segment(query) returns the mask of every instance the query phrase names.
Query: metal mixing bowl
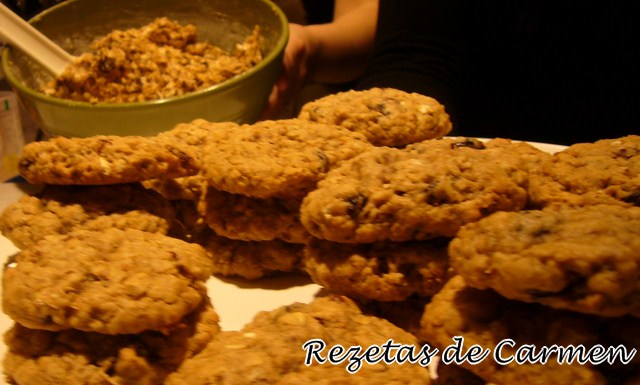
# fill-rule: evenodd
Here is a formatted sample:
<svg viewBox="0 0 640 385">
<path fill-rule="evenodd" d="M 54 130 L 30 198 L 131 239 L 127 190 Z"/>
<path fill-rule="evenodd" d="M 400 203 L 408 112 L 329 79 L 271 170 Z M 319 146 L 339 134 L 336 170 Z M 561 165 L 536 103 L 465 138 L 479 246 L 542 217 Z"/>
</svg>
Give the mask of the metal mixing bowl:
<svg viewBox="0 0 640 385">
<path fill-rule="evenodd" d="M 281 70 L 283 53 L 288 37 L 288 24 L 285 14 L 269 0 L 194 0 L 186 1 L 164 0 L 68 0 L 34 17 L 30 23 L 70 53 L 76 55 L 86 51 L 93 40 L 116 29 L 138 28 L 160 17 L 168 17 L 184 24 L 194 24 L 198 29 L 198 41 L 207 41 L 229 51 L 248 36 L 256 25 L 260 26 L 264 41 L 264 58 L 258 65 L 246 72 L 222 83 L 199 91 L 175 97 L 151 101 L 131 103 L 85 103 L 50 97 L 37 90 L 52 78 L 45 70 L 16 49 L 6 48 L 2 54 L 2 67 L 11 86 L 15 90 L 23 105 L 44 131 L 51 135 L 83 137 L 97 135 L 152 135 L 171 128 L 177 124 L 199 118 L 211 121 L 228 121 L 247 123 L 256 121 L 264 108 L 270 92 Z"/>
</svg>

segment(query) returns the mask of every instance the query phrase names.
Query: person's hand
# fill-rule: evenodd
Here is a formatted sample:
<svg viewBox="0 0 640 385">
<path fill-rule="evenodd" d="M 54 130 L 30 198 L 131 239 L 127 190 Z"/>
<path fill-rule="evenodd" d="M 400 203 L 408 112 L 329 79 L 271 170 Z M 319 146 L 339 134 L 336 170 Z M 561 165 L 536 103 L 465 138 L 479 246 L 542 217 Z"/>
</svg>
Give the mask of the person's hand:
<svg viewBox="0 0 640 385">
<path fill-rule="evenodd" d="M 262 119 L 273 119 L 283 112 L 288 105 L 292 102 L 300 90 L 308 80 L 309 74 L 309 58 L 311 50 L 310 47 L 311 42 L 309 33 L 305 29 L 305 27 L 297 24 L 290 24 L 290 33 L 288 42 L 283 55 L 283 68 L 280 76 L 273 88 L 269 98 L 267 107 L 263 113 Z"/>
</svg>

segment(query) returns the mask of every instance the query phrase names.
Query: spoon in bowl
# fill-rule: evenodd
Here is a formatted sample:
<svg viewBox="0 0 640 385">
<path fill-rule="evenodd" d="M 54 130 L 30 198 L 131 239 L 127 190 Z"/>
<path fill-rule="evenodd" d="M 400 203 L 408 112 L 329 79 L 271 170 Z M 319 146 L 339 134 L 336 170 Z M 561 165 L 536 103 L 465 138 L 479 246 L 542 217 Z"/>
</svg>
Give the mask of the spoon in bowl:
<svg viewBox="0 0 640 385">
<path fill-rule="evenodd" d="M 0 39 L 9 43 L 18 48 L 55 76 L 61 75 L 64 70 L 76 57 L 67 52 L 0 2 Z"/>
</svg>

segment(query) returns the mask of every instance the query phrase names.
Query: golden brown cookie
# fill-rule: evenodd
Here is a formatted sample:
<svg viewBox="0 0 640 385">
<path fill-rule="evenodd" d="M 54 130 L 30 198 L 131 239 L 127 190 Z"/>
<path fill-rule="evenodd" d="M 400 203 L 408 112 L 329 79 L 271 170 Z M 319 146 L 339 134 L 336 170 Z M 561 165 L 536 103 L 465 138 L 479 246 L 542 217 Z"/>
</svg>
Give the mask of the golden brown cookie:
<svg viewBox="0 0 640 385">
<path fill-rule="evenodd" d="M 413 142 L 442 137 L 451 131 L 452 125 L 444 107 L 436 100 L 427 96 L 391 88 L 373 88 L 361 91 L 351 90 L 330 95 L 305 104 L 300 111 L 298 118 L 304 120 L 321 123 L 338 125 L 352 131 L 364 134 L 371 143 L 378 146 L 403 146 Z"/>
<path fill-rule="evenodd" d="M 202 245 L 209 254 L 213 262 L 213 274 L 228 277 L 240 277 L 250 280 L 255 280 L 266 276 L 283 273 L 299 272 L 304 245 L 287 243 L 280 240 L 264 241 L 242 241 L 225 238 L 212 233 Z"/>
<path fill-rule="evenodd" d="M 260 198 L 299 198 L 315 187 L 317 183 L 331 168 L 371 147 L 363 135 L 337 126 L 290 119 L 288 120 L 262 121 L 252 125 L 244 125 L 238 128 L 225 130 L 215 130 L 208 138 L 209 142 L 203 154 L 203 172 L 209 184 L 218 190 Z"/>
<path fill-rule="evenodd" d="M 449 263 L 447 253 L 447 242 L 439 240 L 408 242 L 384 242 L 369 244 L 343 244 L 319 240 L 314 240 L 305 246 L 303 268 L 315 282 L 332 292 L 358 298 L 381 301 L 402 301 L 412 295 L 431 296 L 440 290 L 448 278 Z"/>
<path fill-rule="evenodd" d="M 163 330 L 175 323 L 202 303 L 205 289 L 204 282 L 211 274 L 211 261 L 202 247 L 162 235 L 131 229 L 123 230 L 109 228 L 102 231 L 77 230 L 63 235 L 48 236 L 17 254 L 14 260 L 5 267 L 3 279 L 3 311 L 17 322 L 29 328 L 56 331 L 73 328 L 78 330 L 111 334 L 128 334 L 151 330 Z"/>
<path fill-rule="evenodd" d="M 464 277 L 469 285 L 480 289 L 492 288 L 508 298 L 530 302 L 537 302 L 553 307 L 606 316 L 618 316 L 626 314 L 640 315 L 640 208 L 604 205 L 581 207 L 560 207 L 511 213 L 501 212 L 464 227 L 450 245 L 449 252 L 453 268 Z"/>
<path fill-rule="evenodd" d="M 65 185 L 74 184 L 97 185 L 135 182 L 162 177 L 169 178 L 186 176 L 195 174 L 198 170 L 196 162 L 192 154 L 183 151 L 183 147 L 173 145 L 167 141 L 160 142 L 151 138 L 135 136 L 108 136 L 101 135 L 85 138 L 75 138 L 55 137 L 48 140 L 29 143 L 23 149 L 19 162 L 19 172 L 28 182 L 36 184 L 40 183 Z"/>
<path fill-rule="evenodd" d="M 342 243 L 370 243 L 388 240 L 398 242 L 412 240 L 421 240 L 440 236 L 453 237 L 462 225 L 475 221 L 497 211 L 510 211 L 522 209 L 527 201 L 526 189 L 519 184 L 526 178 L 526 171 L 513 170 L 509 172 L 499 164 L 500 160 L 493 152 L 467 147 L 435 146 L 431 151 L 419 152 L 385 147 L 377 147 L 350 160 L 329 172 L 326 178 L 319 182 L 318 187 L 304 198 L 301 208 L 301 221 L 310 233 L 319 238 Z"/>
<path fill-rule="evenodd" d="M 198 209 L 204 220 L 218 235 L 233 239 L 247 241 L 269 241 L 277 239 L 292 243 L 304 243 L 309 240 L 310 235 L 301 223 L 299 216 L 301 199 L 290 199 L 268 198 L 262 199 L 224 192 L 208 187 L 198 205 Z"/>
<path fill-rule="evenodd" d="M 531 344 L 537 347 L 557 345 L 563 346 L 574 345 L 592 346 L 600 341 L 597 334 L 598 326 L 591 318 L 579 314 L 548 309 L 540 305 L 522 303 L 508 300 L 489 290 L 473 289 L 466 285 L 462 277 L 457 276 L 449 280 L 441 292 L 435 295 L 426 307 L 422 320 L 421 338 L 440 349 L 441 353 L 449 346 L 455 346 L 454 338 L 461 337 L 463 346 L 460 350 L 464 353 L 473 345 L 478 345 L 483 349 L 490 349 L 490 355 L 475 364 L 465 360 L 461 365 L 492 384 L 510 384 L 523 383 L 542 384 L 546 383 L 559 384 L 607 384 L 605 378 L 592 365 L 570 364 L 559 364 L 552 354 L 546 364 L 536 363 L 519 364 L 514 361 L 500 365 L 492 355 L 498 350 L 499 344 L 508 339 L 512 339 L 517 346 L 502 345 L 498 358 L 507 360 L 513 356 L 517 347 L 527 344 Z"/>
<path fill-rule="evenodd" d="M 4 358 L 3 367 L 8 378 L 17 385 L 81 384 L 93 385 L 123 384 L 138 384 L 161 385 L 169 373 L 174 371 L 187 359 L 200 352 L 219 330 L 218 317 L 208 300 L 202 305 L 165 333 L 157 332 L 148 332 L 132 335 L 119 335 L 115 336 L 74 330 L 56 332 L 29 329 L 16 323 L 5 335 L 4 339 L 9 351 Z"/>
<path fill-rule="evenodd" d="M 640 136 L 632 135 L 620 138 L 600 140 L 594 143 L 583 143 L 575 144 L 560 152 L 544 162 L 532 173 L 530 192 L 533 205 L 538 208 L 556 204 L 580 206 L 598 204 L 618 204 L 624 206 L 640 206 Z"/>
<path fill-rule="evenodd" d="M 346 348 L 359 345 L 366 348 L 374 344 L 383 344 L 392 338 L 397 344 L 416 345 L 416 338 L 386 321 L 370 316 L 363 315 L 354 303 L 345 297 L 331 296 L 318 298 L 309 304 L 296 303 L 267 312 L 258 313 L 251 322 L 240 331 L 219 333 L 201 353 L 186 361 L 182 367 L 168 378 L 166 385 L 188 384 L 192 385 L 211 384 L 211 380 L 228 385 L 239 384 L 297 384 L 320 383 L 353 384 L 429 384 L 428 371 L 418 364 L 386 364 L 382 362 L 372 365 L 364 363 L 354 375 L 346 371 L 346 361 L 338 366 L 330 363 L 320 364 L 312 361 L 309 366 L 305 365 L 305 352 L 302 345 L 312 339 L 322 339 L 327 348 L 321 354 L 326 355 L 326 350 L 339 343 Z M 392 358 L 396 352 L 390 352 Z"/>
<path fill-rule="evenodd" d="M 6 207 L 0 215 L 0 231 L 19 248 L 24 248 L 48 235 L 65 234 L 76 229 L 100 230 L 112 227 L 123 229 L 132 228 L 144 231 L 166 234 L 170 232 L 176 212 L 168 201 L 155 192 L 147 190 L 135 183 L 104 186 L 45 186 L 43 190 L 34 195 L 25 195 L 15 202 Z"/>
</svg>

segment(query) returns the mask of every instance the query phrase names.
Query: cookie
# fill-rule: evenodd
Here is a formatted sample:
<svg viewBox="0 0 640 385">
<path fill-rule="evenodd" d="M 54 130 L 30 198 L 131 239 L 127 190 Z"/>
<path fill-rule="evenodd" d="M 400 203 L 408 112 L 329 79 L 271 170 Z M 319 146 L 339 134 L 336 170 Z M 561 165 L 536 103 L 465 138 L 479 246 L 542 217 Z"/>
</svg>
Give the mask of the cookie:
<svg viewBox="0 0 640 385">
<path fill-rule="evenodd" d="M 371 243 L 389 240 L 397 242 L 454 236 L 462 225 L 476 221 L 496 211 L 515 211 L 523 208 L 527 201 L 527 190 L 519 184 L 526 176 L 526 171 L 509 173 L 499 164 L 500 160 L 494 153 L 467 147 L 437 147 L 424 153 L 385 147 L 377 147 L 358 156 L 333 169 L 304 199 L 301 206 L 301 223 L 315 237 L 341 243 Z"/>
<path fill-rule="evenodd" d="M 207 139 L 211 132 L 215 130 L 230 130 L 239 126 L 236 122 L 210 122 L 203 119 L 197 119 L 189 123 L 181 123 L 177 125 L 171 130 L 159 133 L 155 138 L 156 141 L 182 147 L 183 151 L 192 154 L 200 168 L 202 152 L 207 143 Z M 184 177 L 173 178 L 169 177 L 163 177 L 156 179 L 146 180 L 142 182 L 143 186 L 156 191 L 166 198 L 172 200 L 188 199 L 195 200 L 200 199 L 203 189 L 203 184 L 207 182 L 199 171 L 197 174 Z"/>
<path fill-rule="evenodd" d="M 559 207 L 513 213 L 501 212 L 464 227 L 450 244 L 449 251 L 452 267 L 463 276 L 469 285 L 480 289 L 492 288 L 508 298 L 530 302 L 538 302 L 549 306 L 605 316 L 640 315 L 640 208 L 605 205 L 582 207 Z"/>
<path fill-rule="evenodd" d="M 168 200 L 192 200 L 196 201 L 200 199 L 203 193 L 206 181 L 200 172 L 198 174 L 190 176 L 177 178 L 160 178 L 143 181 L 140 183 L 146 188 L 155 191 Z"/>
<path fill-rule="evenodd" d="M 321 365 L 314 362 L 309 366 L 305 365 L 305 352 L 301 346 L 310 339 L 322 339 L 329 348 L 337 344 L 347 347 L 356 345 L 367 347 L 373 344 L 382 344 L 391 339 L 400 344 L 416 344 L 416 338 L 386 321 L 375 317 L 363 315 L 355 304 L 346 297 L 330 296 L 318 298 L 309 304 L 296 303 L 267 312 L 260 312 L 240 331 L 220 332 L 201 353 L 186 361 L 177 372 L 168 377 L 166 385 L 189 384 L 193 385 L 210 384 L 213 379 L 222 384 L 297 384 L 320 383 L 355 384 L 429 384 L 428 372 L 423 366 L 406 363 L 402 365 L 380 363 L 372 365 L 364 364 L 356 374 L 349 374 L 344 365 L 333 365 L 328 362 Z"/>
<path fill-rule="evenodd" d="M 331 168 L 371 147 L 362 134 L 352 132 L 341 127 L 292 119 L 287 120 L 262 121 L 252 125 L 244 125 L 238 128 L 225 130 L 215 130 L 208 138 L 209 142 L 203 154 L 203 172 L 210 185 L 218 190 L 260 198 L 299 198 L 315 187 L 317 183 Z"/>
<path fill-rule="evenodd" d="M 119 335 L 115 336 L 74 330 L 68 330 L 57 332 L 29 329 L 16 323 L 5 335 L 4 339 L 8 349 L 3 365 L 7 378 L 17 385 L 86 384 L 162 384 L 169 373 L 174 371 L 187 359 L 200 352 L 219 330 L 218 317 L 208 300 L 167 333 L 147 332 L 131 335 Z"/>
<path fill-rule="evenodd" d="M 188 123 L 180 123 L 170 130 L 161 132 L 156 135 L 155 139 L 162 142 L 167 141 L 181 144 L 202 150 L 207 143 L 207 139 L 211 132 L 217 130 L 224 130 L 233 129 L 240 126 L 236 123 L 232 122 L 212 122 L 202 119 L 196 119 Z"/>
<path fill-rule="evenodd" d="M 199 171 L 192 154 L 184 152 L 180 146 L 175 146 L 166 141 L 162 143 L 151 138 L 134 136 L 111 136 L 99 135 L 86 138 L 75 138 L 55 137 L 48 140 L 29 143 L 23 149 L 19 162 L 19 172 L 28 182 L 36 184 L 57 184 L 62 185 L 77 184 L 92 185 L 126 183 L 162 177 L 168 178 L 192 175 Z"/>
<path fill-rule="evenodd" d="M 618 204 L 626 207 L 635 206 L 640 206 L 640 136 L 632 135 L 620 138 L 599 140 L 593 143 L 583 143 L 575 144 L 560 152 L 541 164 L 532 174 L 530 192 L 533 207 L 540 208 L 555 204 L 579 206 L 598 204 Z"/>
<path fill-rule="evenodd" d="M 84 331 L 108 334 L 129 334 L 152 330 L 164 330 L 195 309 L 203 301 L 205 288 L 204 281 L 211 275 L 211 261 L 201 246 L 165 236 L 132 229 L 123 230 L 109 228 L 102 231 L 79 230 L 63 235 L 47 236 L 37 243 L 20 252 L 4 270 L 3 283 L 3 311 L 17 322 L 29 328 L 56 331 L 73 328 Z"/>
<path fill-rule="evenodd" d="M 270 241 L 278 239 L 291 243 L 305 243 L 310 239 L 310 235 L 299 220 L 301 199 L 255 198 L 220 191 L 208 186 L 197 207 L 204 220 L 218 235 L 237 240 L 250 241 Z"/>
<path fill-rule="evenodd" d="M 463 353 L 472 345 L 478 345 L 491 351 L 490 355 L 474 365 L 465 360 L 461 365 L 489 383 L 502 384 L 530 383 L 535 384 L 607 384 L 605 378 L 593 366 L 576 364 L 559 364 L 553 355 L 545 365 L 539 363 L 522 365 L 512 362 L 501 366 L 492 356 L 499 343 L 509 338 L 515 341 L 517 345 L 531 344 L 537 347 L 556 345 L 562 346 L 577 345 L 591 346 L 599 342 L 596 325 L 591 318 L 575 313 L 557 311 L 540 305 L 523 303 L 506 299 L 490 290 L 471 289 L 459 275 L 449 280 L 441 292 L 435 295 L 426 307 L 421 323 L 422 327 L 419 337 L 441 350 L 454 344 L 454 337 L 464 338 Z M 515 354 L 515 349 L 505 346 L 501 351 L 502 358 Z"/>
<path fill-rule="evenodd" d="M 303 266 L 314 282 L 333 292 L 357 298 L 381 301 L 402 301 L 412 295 L 429 296 L 439 291 L 448 277 L 448 269 L 447 242 L 438 240 L 417 242 L 385 242 L 370 244 L 342 244 L 318 240 L 314 240 L 305 246 Z"/>
<path fill-rule="evenodd" d="M 351 90 L 330 95 L 304 104 L 297 118 L 313 122 L 338 125 L 352 131 L 364 134 L 371 143 L 378 146 L 403 146 L 413 142 L 442 137 L 451 131 L 452 125 L 443 105 L 433 98 L 416 93 L 411 93 L 391 88 L 373 88 L 361 91 Z"/>
<path fill-rule="evenodd" d="M 144 231 L 166 234 L 170 232 L 176 212 L 168 201 L 156 193 L 142 188 L 138 183 L 103 186 L 60 186 L 48 185 L 35 195 L 24 195 L 17 201 L 6 207 L 0 215 L 0 231 L 19 248 L 25 248 L 48 235 L 63 234 L 79 229 L 100 230 L 111 227 L 123 229 L 132 228 Z"/>
<path fill-rule="evenodd" d="M 497 165 L 504 169 L 514 180 L 518 185 L 524 188 L 528 188 L 531 171 L 536 167 L 544 160 L 551 157 L 551 154 L 543 151 L 526 142 L 522 142 L 501 138 L 482 140 L 476 138 L 462 137 L 448 137 L 436 140 L 427 140 L 420 142 L 414 143 L 406 147 L 408 151 L 420 154 L 436 151 L 447 151 L 462 148 L 481 150 L 485 156 L 493 158 Z"/>
<path fill-rule="evenodd" d="M 212 232 L 211 236 L 202 245 L 212 258 L 213 274 L 226 277 L 239 277 L 249 280 L 254 280 L 275 274 L 296 272 L 300 270 L 300 264 L 304 245 L 287 243 L 279 240 L 265 241 L 238 241 L 219 236 Z"/>
</svg>

